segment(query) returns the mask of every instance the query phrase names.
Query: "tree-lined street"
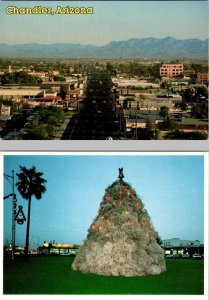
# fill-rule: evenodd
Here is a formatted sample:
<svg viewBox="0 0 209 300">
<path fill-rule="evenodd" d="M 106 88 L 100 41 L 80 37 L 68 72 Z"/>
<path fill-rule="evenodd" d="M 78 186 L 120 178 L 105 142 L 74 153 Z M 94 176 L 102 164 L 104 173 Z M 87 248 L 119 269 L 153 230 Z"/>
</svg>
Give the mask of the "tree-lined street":
<svg viewBox="0 0 209 300">
<path fill-rule="evenodd" d="M 79 112 L 72 117 L 63 135 L 62 139 L 82 140 L 87 139 L 103 140 L 110 137 L 114 138 L 118 137 L 119 133 L 119 122 L 116 116 L 115 105 L 115 96 L 112 90 L 112 83 L 110 74 L 106 71 L 99 71 L 95 69 L 91 69 L 88 78 L 86 89 L 86 96 L 84 100 L 80 102 L 79 108 Z"/>
</svg>

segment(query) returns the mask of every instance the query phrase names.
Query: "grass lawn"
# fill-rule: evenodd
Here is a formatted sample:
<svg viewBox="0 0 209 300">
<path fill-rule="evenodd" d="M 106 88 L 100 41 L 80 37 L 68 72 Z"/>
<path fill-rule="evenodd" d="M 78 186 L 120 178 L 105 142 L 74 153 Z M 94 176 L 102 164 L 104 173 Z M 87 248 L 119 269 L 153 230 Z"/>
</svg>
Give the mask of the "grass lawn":
<svg viewBox="0 0 209 300">
<path fill-rule="evenodd" d="M 71 270 L 71 265 L 73 261 L 74 257 L 50 256 L 44 257 L 30 257 L 28 262 L 25 262 L 22 257 L 17 257 L 15 263 L 4 260 L 4 294 L 133 294 L 156 294 L 181 295 L 204 294 L 204 264 L 203 260 L 183 259 L 167 259 L 167 272 L 163 273 L 159 275 L 138 277 L 106 276 L 87 274 L 76 272 Z"/>
</svg>

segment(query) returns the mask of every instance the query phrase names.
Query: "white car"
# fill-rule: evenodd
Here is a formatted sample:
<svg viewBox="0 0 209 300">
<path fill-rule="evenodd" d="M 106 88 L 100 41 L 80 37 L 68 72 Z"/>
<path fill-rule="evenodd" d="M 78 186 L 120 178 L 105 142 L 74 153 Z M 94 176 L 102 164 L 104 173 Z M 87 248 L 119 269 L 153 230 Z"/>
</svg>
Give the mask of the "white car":
<svg viewBox="0 0 209 300">
<path fill-rule="evenodd" d="M 197 253 L 193 254 L 193 256 L 191 256 L 195 259 L 201 259 L 202 258 L 200 254 L 195 254 Z"/>
<path fill-rule="evenodd" d="M 188 254 L 184 254 L 183 253 L 182 258 L 190 258 L 190 255 Z"/>
</svg>

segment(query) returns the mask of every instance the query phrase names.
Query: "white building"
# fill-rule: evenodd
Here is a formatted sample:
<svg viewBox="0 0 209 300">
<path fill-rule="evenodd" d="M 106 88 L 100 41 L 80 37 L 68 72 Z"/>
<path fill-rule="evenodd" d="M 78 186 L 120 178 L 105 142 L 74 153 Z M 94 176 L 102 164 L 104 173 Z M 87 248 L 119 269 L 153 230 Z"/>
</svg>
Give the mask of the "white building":
<svg viewBox="0 0 209 300">
<path fill-rule="evenodd" d="M 162 240 L 162 246 L 168 247 L 166 246 L 173 247 L 180 247 L 184 246 L 182 247 L 200 246 L 200 241 L 198 240 L 182 240 L 178 238 L 171 238 L 173 239 Z"/>
<path fill-rule="evenodd" d="M 114 77 L 112 77 L 112 82 L 118 86 L 116 87 L 123 88 L 133 87 L 146 88 L 159 88 L 160 86 L 159 84 L 148 82 L 144 80 L 130 79 Z"/>
</svg>

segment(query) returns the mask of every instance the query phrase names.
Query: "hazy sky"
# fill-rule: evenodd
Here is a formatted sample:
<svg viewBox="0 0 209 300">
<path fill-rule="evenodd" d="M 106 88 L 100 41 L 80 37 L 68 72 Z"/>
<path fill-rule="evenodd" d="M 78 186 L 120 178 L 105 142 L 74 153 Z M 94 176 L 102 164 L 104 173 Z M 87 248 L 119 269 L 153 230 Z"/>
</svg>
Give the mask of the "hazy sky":
<svg viewBox="0 0 209 300">
<path fill-rule="evenodd" d="M 6 1 L 0 2 L 1 20 L 1 26 L 0 43 L 16 44 L 17 43 L 74 43 L 103 45 L 112 41 L 126 40 L 132 38 L 154 37 L 159 38 L 170 36 L 180 39 L 195 38 L 204 39 L 208 38 L 208 1 L 92 1 L 85 1 L 29 1 Z M 94 8 L 94 15 L 6 15 L 5 8 L 9 5 L 14 5 L 18 7 L 33 7 L 38 5 L 56 8 L 58 4 L 64 7 L 68 5 L 75 7 L 86 7 L 90 6 Z"/>
<path fill-rule="evenodd" d="M 136 155 L 82 155 L 23 155 L 4 155 L 4 173 L 11 175 L 14 168 L 15 173 L 19 173 L 19 164 L 29 168 L 35 165 L 38 171 L 42 171 L 47 182 L 47 191 L 41 200 L 32 199 L 30 242 L 32 247 L 47 241 L 54 241 L 64 243 L 81 243 L 86 237 L 87 231 L 96 215 L 106 188 L 118 178 L 118 168 L 123 166 L 125 176 L 124 180 L 131 184 L 141 198 L 151 218 L 153 224 L 162 239 L 177 237 L 183 239 L 197 239 L 203 242 L 204 238 L 204 157 L 200 155 Z M 11 243 L 11 230 L 12 198 L 4 200 L 4 243 Z M 26 225 L 16 225 L 16 245 L 24 245 Z M 18 205 L 22 205 L 27 216 L 27 201 L 22 199 L 16 189 Z M 11 186 L 8 181 L 4 179 L 4 196 L 11 193 Z"/>
</svg>

